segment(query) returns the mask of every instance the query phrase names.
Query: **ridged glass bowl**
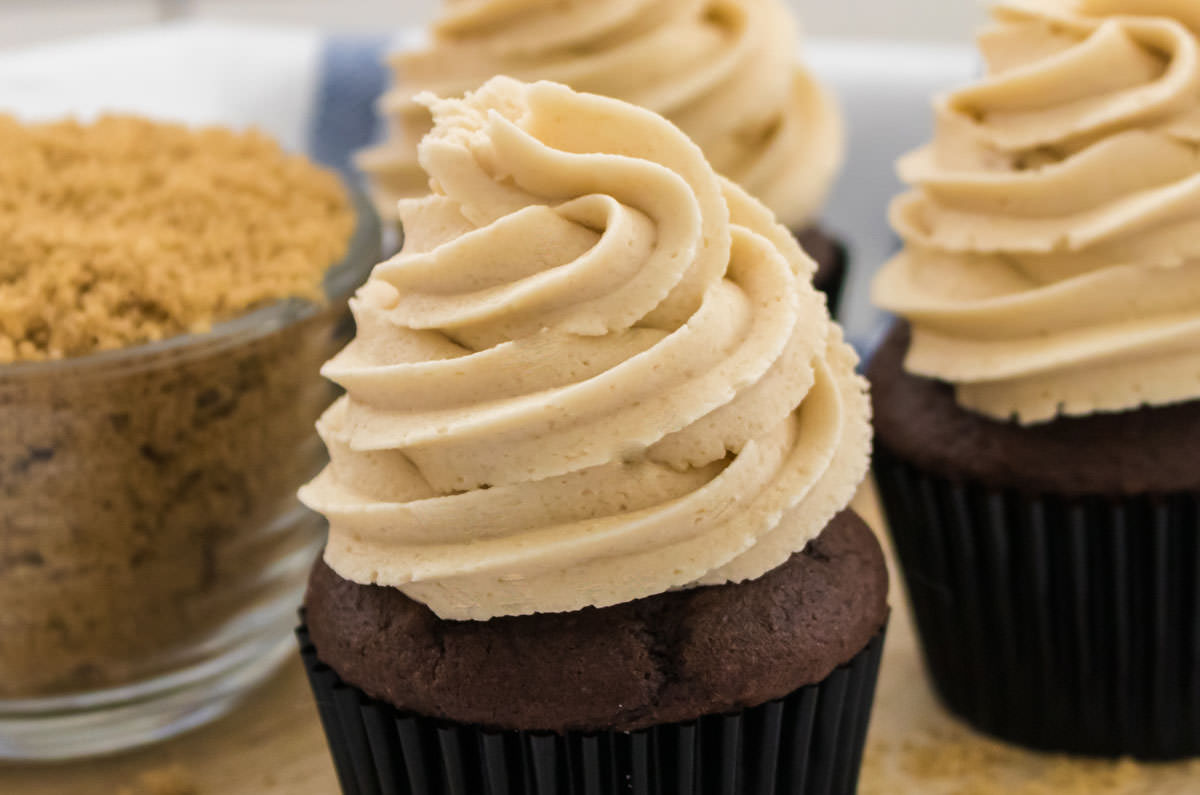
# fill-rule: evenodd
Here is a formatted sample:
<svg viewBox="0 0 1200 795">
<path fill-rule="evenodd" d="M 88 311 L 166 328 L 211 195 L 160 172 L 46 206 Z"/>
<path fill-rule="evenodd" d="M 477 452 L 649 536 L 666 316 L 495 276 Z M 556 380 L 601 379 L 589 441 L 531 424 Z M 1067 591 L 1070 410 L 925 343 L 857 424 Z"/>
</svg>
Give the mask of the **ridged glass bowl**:
<svg viewBox="0 0 1200 795">
<path fill-rule="evenodd" d="M 323 542 L 323 521 L 300 506 L 294 493 L 326 460 L 313 423 L 335 394 L 317 370 L 353 333 L 345 302 L 379 259 L 380 226 L 367 202 L 356 196 L 357 224 L 346 258 L 325 276 L 326 304 L 284 300 L 216 326 L 211 332 L 61 361 L 0 365 L 0 702 L 0 759 L 61 759 L 116 751 L 167 737 L 220 716 L 293 652 L 292 628 L 308 570 Z"/>
</svg>

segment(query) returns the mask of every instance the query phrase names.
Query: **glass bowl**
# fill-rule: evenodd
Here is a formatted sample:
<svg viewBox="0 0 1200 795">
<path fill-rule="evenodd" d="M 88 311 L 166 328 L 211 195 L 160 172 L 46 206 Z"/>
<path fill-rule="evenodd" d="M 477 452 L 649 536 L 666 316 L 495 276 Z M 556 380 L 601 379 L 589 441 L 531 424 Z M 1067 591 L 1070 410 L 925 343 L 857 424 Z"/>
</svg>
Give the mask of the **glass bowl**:
<svg viewBox="0 0 1200 795">
<path fill-rule="evenodd" d="M 291 632 L 309 568 L 324 541 L 324 521 L 299 505 L 294 491 L 321 468 L 326 458 L 313 424 L 336 393 L 318 374 L 320 366 L 353 335 L 346 301 L 379 259 L 380 225 L 367 201 L 355 194 L 356 227 L 345 258 L 325 275 L 326 304 L 284 300 L 218 325 L 211 332 L 59 361 L 0 365 L 0 605 L 0 759 L 62 759 L 116 751 L 164 738 L 221 716 L 293 652 Z"/>
</svg>

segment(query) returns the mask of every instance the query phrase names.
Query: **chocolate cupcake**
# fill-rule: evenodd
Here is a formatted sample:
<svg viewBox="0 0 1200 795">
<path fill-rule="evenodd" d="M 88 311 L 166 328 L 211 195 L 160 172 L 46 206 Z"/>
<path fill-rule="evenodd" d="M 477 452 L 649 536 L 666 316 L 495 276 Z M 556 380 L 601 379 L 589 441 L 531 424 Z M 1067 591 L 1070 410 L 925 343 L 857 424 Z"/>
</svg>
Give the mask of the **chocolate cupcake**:
<svg viewBox="0 0 1200 795">
<path fill-rule="evenodd" d="M 769 207 L 795 233 L 819 266 L 816 282 L 835 309 L 846 274 L 846 249 L 815 221 L 841 163 L 844 142 L 841 117 L 832 99 L 796 59 L 797 27 L 782 0 L 703 0 L 699 2 L 648 0 L 621 3 L 599 0 L 563 4 L 487 0 L 470 4 L 447 3 L 432 29 L 429 44 L 391 56 L 395 84 L 379 103 L 391 131 L 384 144 L 360 154 L 359 163 L 369 177 L 382 215 L 395 218 L 397 199 L 427 194 L 430 184 L 417 156 L 417 144 L 433 123 L 426 107 L 414 98 L 425 89 L 443 96 L 459 96 L 497 74 L 526 80 L 545 79 L 641 105 L 667 117 L 695 141 L 718 172 L 735 181 Z"/>
<path fill-rule="evenodd" d="M 558 85 L 496 78 L 462 100 L 424 98 L 437 122 L 420 147 L 435 193 L 401 202 L 406 248 L 378 268 L 352 304 L 360 333 L 323 371 L 348 391 L 319 423 L 332 463 L 301 495 L 331 522 L 328 546 L 310 581 L 301 643 L 343 785 L 347 792 L 701 792 L 715 780 L 747 793 L 854 792 L 886 619 L 887 570 L 873 534 L 846 508 L 868 466 L 870 405 L 855 360 L 809 279 L 813 264 L 767 210 L 714 171 L 680 130 L 647 110 Z"/>
<path fill-rule="evenodd" d="M 1189 121 L 1196 111 L 1199 43 L 1193 17 L 1136 16 L 1138 3 L 1077 2 L 1072 12 L 1029 3 L 1001 3 L 980 42 L 989 70 L 982 82 L 940 99 L 934 144 L 902 160 L 901 172 L 916 189 L 895 203 L 892 220 L 907 247 L 877 278 L 875 300 L 904 318 L 871 363 L 877 431 L 875 470 L 935 685 L 950 708 L 987 732 L 1034 748 L 1167 759 L 1200 753 L 1200 404 L 1200 240 L 1191 206 L 1200 196 L 1200 161 Z"/>
</svg>

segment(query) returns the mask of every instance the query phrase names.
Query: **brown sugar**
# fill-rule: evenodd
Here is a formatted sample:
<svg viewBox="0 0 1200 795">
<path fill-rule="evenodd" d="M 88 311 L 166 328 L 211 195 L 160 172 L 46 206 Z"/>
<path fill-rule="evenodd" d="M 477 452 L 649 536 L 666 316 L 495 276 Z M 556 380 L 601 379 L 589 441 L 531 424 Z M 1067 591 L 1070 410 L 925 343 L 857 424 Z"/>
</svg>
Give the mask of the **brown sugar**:
<svg viewBox="0 0 1200 795">
<path fill-rule="evenodd" d="M 150 770 L 139 775 L 135 784 L 118 789 L 116 795 L 197 795 L 198 791 L 192 783 L 192 779 L 187 770 L 179 765 L 174 765 Z"/>
<path fill-rule="evenodd" d="M 916 792 L 951 795 L 1163 795 L 1190 790 L 1163 787 L 1166 780 L 1193 781 L 1200 775 L 1200 762 L 1181 762 L 1169 766 L 1139 763 L 1129 759 L 1108 760 L 1035 753 L 980 736 L 956 725 L 946 729 L 917 731 L 895 747 L 874 740 L 868 750 L 863 770 L 860 791 L 863 795 L 891 795 L 898 792 Z"/>
<path fill-rule="evenodd" d="M 131 117 L 107 117 L 89 125 L 71 121 L 29 126 L 0 114 L 0 328 L 0 363 L 70 357 L 207 329 L 213 323 L 283 297 L 319 298 L 322 274 L 343 252 L 354 218 L 338 178 L 302 158 L 285 154 L 273 140 L 259 133 L 212 128 L 198 130 Z"/>
<path fill-rule="evenodd" d="M 88 127 L 67 123 L 24 128 L 0 121 L 0 359 L 31 360 L 0 365 L 0 645 L 0 699 L 55 695 L 135 682 L 197 665 L 245 644 L 282 644 L 322 527 L 295 502 L 294 490 L 324 462 L 312 424 L 335 394 L 318 376 L 319 367 L 347 338 L 345 298 L 376 260 L 372 230 L 360 223 L 349 262 L 337 269 L 340 288 L 326 300 L 322 276 L 346 254 L 356 217 L 337 179 L 256 134 L 185 128 L 114 117 Z M 134 344 L 205 328 L 235 315 L 243 317 L 208 334 L 151 346 Z M 105 355 L 83 354 L 132 345 Z"/>
</svg>

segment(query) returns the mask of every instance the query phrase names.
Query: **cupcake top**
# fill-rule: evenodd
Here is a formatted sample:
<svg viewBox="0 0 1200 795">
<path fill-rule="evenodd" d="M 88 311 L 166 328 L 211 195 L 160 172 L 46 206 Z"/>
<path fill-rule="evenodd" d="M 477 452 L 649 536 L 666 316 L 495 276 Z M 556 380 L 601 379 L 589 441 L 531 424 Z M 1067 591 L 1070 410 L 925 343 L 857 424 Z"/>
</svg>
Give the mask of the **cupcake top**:
<svg viewBox="0 0 1200 795">
<path fill-rule="evenodd" d="M 434 194 L 399 204 L 406 234 L 403 252 L 378 267 L 352 303 L 359 335 L 323 372 L 348 390 L 318 424 L 333 461 L 301 496 L 331 521 L 326 560 L 344 579 L 396 587 L 446 619 L 476 619 L 612 605 L 679 588 L 757 578 L 805 547 L 849 501 L 867 469 L 870 408 L 854 357 L 810 282 L 814 265 L 764 207 L 715 173 L 697 146 L 671 124 L 650 111 L 555 84 L 496 78 L 463 99 L 419 98 L 433 111 L 435 126 L 419 148 Z"/>
<path fill-rule="evenodd" d="M 286 297 L 323 301 L 322 276 L 345 254 L 356 219 L 338 176 L 284 150 L 266 135 L 215 128 L 196 129 L 129 116 L 109 116 L 87 124 L 74 121 L 26 124 L 0 113 L 0 360 L 0 364 L 72 357 L 208 330 L 212 324 Z"/>
<path fill-rule="evenodd" d="M 493 75 L 507 75 L 524 80 L 551 79 L 582 91 L 611 96 L 646 107 L 667 117 L 699 144 L 715 169 L 759 198 L 795 231 L 806 225 L 821 206 L 840 163 L 843 142 L 840 116 L 830 99 L 796 60 L 796 29 L 782 0 L 582 0 L 566 3 L 549 0 L 458 0 L 448 2 L 427 46 L 392 57 L 396 86 L 381 100 L 381 110 L 391 124 L 387 142 L 362 154 L 359 162 L 370 177 L 382 215 L 394 216 L 396 199 L 426 194 L 429 182 L 418 161 L 417 144 L 430 127 L 429 111 L 413 97 L 424 89 L 449 97 L 476 88 Z"/>
<path fill-rule="evenodd" d="M 907 246 L 882 272 L 875 283 L 876 302 L 912 322 L 913 336 L 906 367 L 914 373 L 954 383 L 960 405 L 991 417 L 1031 424 L 1061 416 L 1119 411 L 1200 399 L 1200 4 L 1192 0 L 1050 0 L 1001 3 L 979 41 L 988 69 L 981 81 L 937 100 L 937 132 L 932 144 L 902 159 L 899 171 L 914 189 L 894 202 L 891 220 Z"/>
</svg>

